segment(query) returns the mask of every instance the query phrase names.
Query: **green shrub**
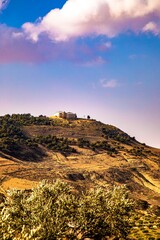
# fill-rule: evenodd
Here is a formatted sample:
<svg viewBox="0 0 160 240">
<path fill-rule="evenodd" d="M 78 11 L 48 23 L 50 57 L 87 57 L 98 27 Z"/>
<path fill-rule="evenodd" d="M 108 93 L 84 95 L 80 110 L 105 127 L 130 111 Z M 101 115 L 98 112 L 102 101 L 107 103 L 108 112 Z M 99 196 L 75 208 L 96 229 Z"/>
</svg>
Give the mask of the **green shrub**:
<svg viewBox="0 0 160 240">
<path fill-rule="evenodd" d="M 73 148 L 69 146 L 70 142 L 67 138 L 59 138 L 55 136 L 47 135 L 49 136 L 40 136 L 42 135 L 38 136 L 34 139 L 33 140 L 34 142 L 39 143 L 44 146 L 54 151 L 58 151 L 65 155 L 66 154 L 70 154 L 71 152 L 75 152 L 77 151 Z"/>
<path fill-rule="evenodd" d="M 27 192 L 18 190 L 7 190 L 5 200 L 0 206 L 1 215 L 0 218 L 0 239 L 5 240 L 56 240 L 65 238 L 68 239 L 84 239 L 86 236 L 97 240 L 107 236 L 115 236 L 119 239 L 125 239 L 129 231 L 131 224 L 130 217 L 133 212 L 133 201 L 128 197 L 128 193 L 124 187 L 115 187 L 111 190 L 107 189 L 94 189 L 80 195 L 74 194 L 74 191 L 65 183 L 57 181 L 53 184 L 49 184 L 44 181 L 31 191 Z"/>
</svg>

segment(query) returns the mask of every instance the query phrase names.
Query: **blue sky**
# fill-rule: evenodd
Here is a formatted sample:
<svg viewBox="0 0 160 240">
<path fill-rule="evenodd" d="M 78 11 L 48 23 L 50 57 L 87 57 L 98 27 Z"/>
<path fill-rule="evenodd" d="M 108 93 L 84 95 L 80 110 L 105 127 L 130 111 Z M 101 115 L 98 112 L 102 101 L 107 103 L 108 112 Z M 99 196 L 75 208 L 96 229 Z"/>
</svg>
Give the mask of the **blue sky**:
<svg viewBox="0 0 160 240">
<path fill-rule="evenodd" d="M 118 0 L 71 0 L 65 1 L 43 0 L 30 0 L 26 1 L 16 0 L 4 1 L 0 0 L 0 115 L 16 113 L 30 113 L 34 115 L 43 114 L 49 116 L 60 110 L 76 112 L 79 117 L 90 115 L 93 118 L 116 126 L 145 143 L 160 148 L 160 69 L 159 65 L 160 59 L 160 3 L 156 0 Z"/>
</svg>

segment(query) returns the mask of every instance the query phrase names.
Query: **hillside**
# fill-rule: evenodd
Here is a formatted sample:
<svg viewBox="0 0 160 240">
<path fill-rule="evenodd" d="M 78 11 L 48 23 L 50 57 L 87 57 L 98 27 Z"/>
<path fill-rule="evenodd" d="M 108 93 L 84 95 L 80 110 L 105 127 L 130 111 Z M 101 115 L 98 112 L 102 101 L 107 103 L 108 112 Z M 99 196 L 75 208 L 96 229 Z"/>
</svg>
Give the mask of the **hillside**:
<svg viewBox="0 0 160 240">
<path fill-rule="evenodd" d="M 43 179 L 51 180 L 58 178 L 69 182 L 77 188 L 75 189 L 82 190 L 97 185 L 103 186 L 105 184 L 125 184 L 132 194 L 134 198 L 147 201 L 149 204 L 158 205 L 160 202 L 160 150 L 152 148 L 138 142 L 135 138 L 130 136 L 114 126 L 104 124 L 95 120 L 87 120 L 83 119 L 71 120 L 66 120 L 54 118 L 48 118 L 44 116 L 34 117 L 29 114 L 23 114 L 19 115 L 13 114 L 12 116 L 6 115 L 0 118 L 0 178 L 2 187 L 6 188 L 11 187 L 15 187 L 21 189 L 30 188 Z"/>
</svg>

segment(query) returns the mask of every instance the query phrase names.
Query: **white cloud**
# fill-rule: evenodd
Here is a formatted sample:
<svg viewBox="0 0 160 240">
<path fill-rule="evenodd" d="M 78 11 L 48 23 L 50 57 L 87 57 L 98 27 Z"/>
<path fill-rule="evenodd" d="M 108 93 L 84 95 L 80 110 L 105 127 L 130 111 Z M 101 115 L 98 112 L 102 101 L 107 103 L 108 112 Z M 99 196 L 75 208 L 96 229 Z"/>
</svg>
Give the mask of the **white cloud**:
<svg viewBox="0 0 160 240">
<path fill-rule="evenodd" d="M 143 32 L 150 31 L 155 34 L 159 33 L 160 27 L 160 0 L 68 0 L 65 4 L 62 9 L 55 9 L 50 11 L 47 15 L 40 19 L 34 24 L 29 22 L 24 24 L 23 28 L 29 38 L 30 38 L 34 41 L 38 41 L 40 35 L 45 34 L 54 41 L 65 41 L 71 38 L 79 37 L 83 37 L 91 35 L 105 35 L 109 37 L 113 37 L 123 32 L 130 30 L 136 32 Z"/>
<path fill-rule="evenodd" d="M 105 88 L 115 88 L 119 86 L 118 81 L 114 79 L 110 80 L 109 81 L 105 79 L 101 79 L 100 82 L 102 87 Z"/>
<path fill-rule="evenodd" d="M 108 41 L 108 42 L 105 43 L 104 46 L 107 50 L 108 49 L 112 47 L 112 43 Z"/>
<path fill-rule="evenodd" d="M 158 26 L 159 25 L 153 22 L 150 22 L 146 24 L 143 29 L 144 32 L 149 32 L 150 31 L 154 33 L 156 35 L 158 35 L 160 32 L 160 27 Z"/>
<path fill-rule="evenodd" d="M 0 10 L 4 8 L 5 6 L 6 8 L 7 3 L 8 5 L 9 0 L 0 0 Z"/>
<path fill-rule="evenodd" d="M 97 57 L 91 60 L 81 64 L 82 65 L 87 67 L 91 67 L 104 64 L 105 63 L 106 63 L 105 59 L 104 59 L 100 56 Z"/>
</svg>

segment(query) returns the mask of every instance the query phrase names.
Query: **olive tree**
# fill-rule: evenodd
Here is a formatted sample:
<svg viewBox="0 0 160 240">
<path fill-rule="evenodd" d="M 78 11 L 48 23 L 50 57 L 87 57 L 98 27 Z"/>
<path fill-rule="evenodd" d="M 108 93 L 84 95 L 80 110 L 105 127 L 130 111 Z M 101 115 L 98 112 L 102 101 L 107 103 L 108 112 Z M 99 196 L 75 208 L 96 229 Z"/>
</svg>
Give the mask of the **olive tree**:
<svg viewBox="0 0 160 240">
<path fill-rule="evenodd" d="M 88 191 L 86 193 L 78 194 L 66 183 L 59 181 L 57 181 L 52 184 L 47 183 L 46 181 L 42 181 L 38 186 L 30 191 L 14 190 L 8 190 L 5 194 L 4 200 L 0 206 L 0 239 L 5 240 L 46 240 L 75 239 L 83 239 L 87 237 L 95 239 L 102 239 L 107 236 L 115 236 L 121 239 L 125 239 L 129 231 L 131 224 L 130 218 L 133 213 L 133 201 L 128 197 L 128 193 L 125 187 L 114 187 L 111 189 L 96 188 Z"/>
</svg>

